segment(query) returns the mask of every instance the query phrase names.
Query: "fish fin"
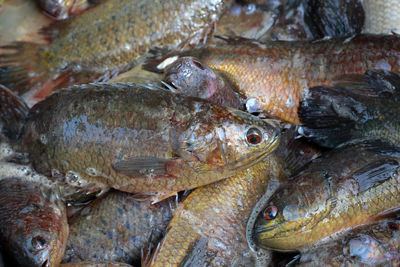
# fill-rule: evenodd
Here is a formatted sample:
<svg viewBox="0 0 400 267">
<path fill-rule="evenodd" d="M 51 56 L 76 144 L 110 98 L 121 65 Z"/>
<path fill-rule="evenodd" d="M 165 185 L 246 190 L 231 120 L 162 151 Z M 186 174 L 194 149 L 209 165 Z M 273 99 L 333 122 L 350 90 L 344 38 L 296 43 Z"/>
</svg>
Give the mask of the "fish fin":
<svg viewBox="0 0 400 267">
<path fill-rule="evenodd" d="M 208 248 L 208 238 L 206 237 L 199 237 L 198 239 L 193 242 L 192 243 L 188 249 L 188 250 L 184 258 L 179 264 L 180 267 L 199 266 L 207 266 L 211 265 L 213 259 L 215 258 L 216 252 L 209 249 Z"/>
<path fill-rule="evenodd" d="M 58 36 L 62 34 L 62 32 L 65 32 L 69 30 L 68 27 L 71 22 L 71 19 L 66 19 L 64 20 L 59 20 L 54 22 L 47 26 L 43 27 L 39 30 L 39 35 L 40 33 L 42 37 L 49 42 L 51 42 Z"/>
<path fill-rule="evenodd" d="M 26 42 L 15 42 L 9 45 L 0 48 L 6 53 L 0 54 L 0 83 L 17 92 L 22 93 L 35 86 L 35 85 L 42 84 L 46 81 L 51 79 L 54 75 L 46 65 L 43 53 L 40 50 L 42 45 Z"/>
<path fill-rule="evenodd" d="M 376 221 L 380 221 L 384 219 L 399 219 L 400 215 L 400 207 L 394 207 L 396 208 L 392 208 L 379 213 L 372 217 Z"/>
<path fill-rule="evenodd" d="M 4 86 L 0 85 L 0 120 L 1 124 L 2 134 L 11 140 L 15 140 L 21 137 L 23 131 L 23 127 L 27 118 L 29 114 L 29 109 L 23 99 L 16 95 Z"/>
<path fill-rule="evenodd" d="M 385 158 L 387 159 L 381 159 L 370 163 L 359 170 L 357 172 L 353 173 L 352 177 L 356 180 L 359 186 L 359 193 L 363 192 L 377 185 L 382 183 L 391 178 L 398 172 L 399 166 L 399 162 L 394 159 Z"/>
<path fill-rule="evenodd" d="M 146 175 L 167 175 L 168 177 L 168 172 L 167 168 L 168 164 L 175 161 L 174 159 L 167 159 L 151 157 L 145 157 L 141 158 L 131 158 L 123 159 L 118 161 L 113 164 L 113 168 L 117 171 L 125 175 L 136 177 L 142 177 Z"/>
</svg>

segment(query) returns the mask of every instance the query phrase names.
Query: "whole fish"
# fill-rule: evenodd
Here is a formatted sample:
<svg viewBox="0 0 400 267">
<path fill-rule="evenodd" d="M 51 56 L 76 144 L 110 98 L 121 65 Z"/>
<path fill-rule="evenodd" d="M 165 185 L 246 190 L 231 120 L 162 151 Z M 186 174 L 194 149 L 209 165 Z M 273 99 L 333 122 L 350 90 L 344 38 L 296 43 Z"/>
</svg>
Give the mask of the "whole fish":
<svg viewBox="0 0 400 267">
<path fill-rule="evenodd" d="M 162 202 L 153 205 L 148 201 L 139 201 L 135 199 L 133 195 L 125 192 L 113 191 L 95 203 L 92 207 L 82 211 L 82 214 L 77 219 L 70 222 L 70 231 L 66 248 L 63 259 L 63 263 L 76 263 L 82 261 L 112 261 L 133 264 L 139 266 L 141 261 L 141 252 L 155 247 L 162 237 L 171 218 L 175 207 L 175 198 L 170 198 Z"/>
<path fill-rule="evenodd" d="M 238 109 L 243 109 L 244 104 L 241 103 L 240 95 L 236 92 L 234 90 L 227 80 L 222 77 L 218 72 L 214 71 L 204 64 L 195 58 L 191 57 L 181 57 L 167 67 L 165 73 L 164 82 L 171 86 L 174 91 L 187 95 L 206 99 L 213 103 L 235 108 Z"/>
<path fill-rule="evenodd" d="M 381 0 L 377 1 L 371 0 L 363 0 L 363 5 L 365 12 L 365 20 L 364 25 L 363 32 L 367 33 L 378 34 L 390 34 L 395 33 L 400 34 L 400 2 L 397 0 Z"/>
<path fill-rule="evenodd" d="M 371 225 L 364 226 L 353 229 L 347 233 L 343 237 L 341 236 L 336 240 L 332 240 L 328 243 L 322 246 L 317 247 L 303 253 L 302 254 L 298 264 L 300 266 L 377 266 L 397 266 L 400 261 L 400 236 L 399 227 L 400 221 L 396 219 L 390 219 Z"/>
<path fill-rule="evenodd" d="M 65 19 L 71 16 L 79 14 L 87 9 L 97 1 L 91 0 L 38 0 L 39 5 L 45 12 L 48 15 L 55 19 Z"/>
<path fill-rule="evenodd" d="M 277 150 L 263 161 L 244 171 L 222 181 L 195 189 L 180 205 L 169 224 L 165 238 L 160 243 L 151 259 L 147 262 L 147 266 L 253 266 L 257 262 L 268 261 L 268 257 L 263 259 L 253 254 L 246 240 L 246 227 L 248 219 L 257 200 L 265 193 L 266 189 L 271 192 L 275 185 L 286 178 L 286 172 L 284 168 L 287 162 L 285 153 L 288 148 L 286 140 L 290 140 L 285 135 L 284 140 Z M 295 147 L 304 153 L 298 158 L 311 158 L 316 152 L 311 153 L 301 145 Z M 298 161 L 304 163 L 303 159 Z"/>
<path fill-rule="evenodd" d="M 13 262 L 13 266 L 35 266 L 42 267 L 57 266 L 61 261 L 64 252 L 68 234 L 68 227 L 65 206 L 60 200 L 49 181 L 44 181 L 44 178 L 36 174 L 27 167 L 9 163 L 0 163 L 0 240 L 3 250 Z"/>
<path fill-rule="evenodd" d="M 29 110 L 10 91 L 3 87 L 0 91 L 1 99 L 0 109 L 6 117 L 16 117 L 22 114 L 29 114 L 17 129 L 24 129 L 21 133 L 15 132 L 8 136 L 21 139 L 15 142 L 16 150 L 28 152 L 33 165 L 38 172 L 49 176 L 54 180 L 61 180 L 78 188 L 86 188 L 90 192 L 111 187 L 124 191 L 162 196 L 168 196 L 175 192 L 193 188 L 226 178 L 261 161 L 276 148 L 279 141 L 279 130 L 270 122 L 241 111 L 218 105 L 213 105 L 209 102 L 198 98 L 190 98 L 155 87 L 135 84 L 113 84 L 102 83 L 70 87 L 53 94 Z"/>
<path fill-rule="evenodd" d="M 348 144 L 328 153 L 312 162 L 301 172 L 279 188 L 269 200 L 264 203 L 264 208 L 259 214 L 255 225 L 253 234 L 255 240 L 260 247 L 281 251 L 290 251 L 299 250 L 321 241 L 328 240 L 331 235 L 359 225 L 373 222 L 386 214 L 399 207 L 400 201 L 400 178 L 399 174 L 400 150 L 386 143 L 376 140 L 371 140 Z"/>
<path fill-rule="evenodd" d="M 136 65 L 145 54 L 151 49 L 170 49 L 174 50 L 189 45 L 194 45 L 206 39 L 220 16 L 232 1 L 214 0 L 205 1 L 201 0 L 178 1 L 156 0 L 151 1 L 143 0 L 136 1 L 126 0 L 109 0 L 97 5 L 79 16 L 59 22 L 43 30 L 43 34 L 51 40 L 51 44 L 47 45 L 19 42 L 3 47 L 10 52 L 1 56 L 0 63 L 3 67 L 0 72 L 0 83 L 9 87 L 18 92 L 23 92 L 29 89 L 35 89 L 42 88 L 41 97 L 47 95 L 53 90 L 73 84 L 91 82 L 97 79 L 105 80 Z"/>
<path fill-rule="evenodd" d="M 400 145 L 400 124 L 397 119 L 400 115 L 400 75 L 392 72 L 380 70 L 371 70 L 362 75 L 352 75 L 343 78 L 331 87 L 327 86 L 323 86 L 311 88 L 309 93 L 303 100 L 299 109 L 299 116 L 303 125 L 301 131 L 304 135 L 320 145 L 331 148 L 343 143 L 354 139 L 377 138 L 383 139 L 396 145 Z"/>
<path fill-rule="evenodd" d="M 260 111 L 292 123 L 300 123 L 297 111 L 303 96 L 307 94 L 308 88 L 319 85 L 328 84 L 340 75 L 351 73 L 363 73 L 369 69 L 385 69 L 400 73 L 400 37 L 394 35 L 390 36 L 382 36 L 364 35 L 350 38 L 339 38 L 326 40 L 289 42 L 280 41 L 261 43 L 253 40 L 228 38 L 228 41 L 223 41 L 180 54 L 180 56 L 193 56 L 213 69 L 221 72 L 228 77 L 236 89 L 248 98 L 257 99 Z M 160 63 L 170 55 L 148 61 L 144 66 L 147 70 L 162 71 Z"/>
</svg>

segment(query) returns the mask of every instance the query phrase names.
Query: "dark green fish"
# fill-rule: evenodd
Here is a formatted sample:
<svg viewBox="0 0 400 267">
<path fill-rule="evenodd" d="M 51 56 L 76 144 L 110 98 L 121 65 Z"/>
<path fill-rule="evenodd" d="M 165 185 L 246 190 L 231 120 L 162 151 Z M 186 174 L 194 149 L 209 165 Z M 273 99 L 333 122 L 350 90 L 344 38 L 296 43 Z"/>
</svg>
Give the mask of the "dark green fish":
<svg viewBox="0 0 400 267">
<path fill-rule="evenodd" d="M 323 146 L 332 148 L 340 144 L 354 139 L 377 138 L 383 139 L 396 145 L 400 145 L 400 123 L 398 119 L 400 116 L 400 75 L 396 73 L 382 70 L 371 70 L 362 75 L 353 75 L 345 76 L 332 87 L 326 86 L 319 86 L 310 89 L 309 94 L 306 95 L 299 108 L 299 115 L 302 125 L 303 123 L 302 132 L 306 137 Z"/>
<path fill-rule="evenodd" d="M 28 152 L 34 168 L 39 172 L 78 188 L 85 188 L 90 192 L 111 187 L 124 191 L 165 197 L 179 191 L 193 188 L 226 178 L 261 161 L 276 148 L 279 141 L 279 130 L 270 122 L 241 111 L 218 105 L 213 105 L 209 102 L 198 98 L 190 98 L 154 87 L 134 84 L 103 84 L 78 85 L 55 93 L 29 110 L 29 116 L 22 122 L 24 133 L 14 133 L 16 149 L 20 151 Z M 0 109 L 5 115 L 26 114 L 26 107 L 16 98 L 5 87 L 0 92 L 1 100 L 11 103 L 11 109 L 1 103 L 6 110 Z"/>
</svg>

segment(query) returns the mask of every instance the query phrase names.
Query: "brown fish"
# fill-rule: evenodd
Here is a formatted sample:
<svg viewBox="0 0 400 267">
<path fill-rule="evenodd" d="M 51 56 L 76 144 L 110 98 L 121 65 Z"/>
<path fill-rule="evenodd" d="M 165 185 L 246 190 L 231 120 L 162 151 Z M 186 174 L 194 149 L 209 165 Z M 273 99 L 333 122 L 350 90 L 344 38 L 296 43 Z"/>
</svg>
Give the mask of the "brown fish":
<svg viewBox="0 0 400 267">
<path fill-rule="evenodd" d="M 271 191 L 274 183 L 276 184 L 285 179 L 286 173 L 283 169 L 287 160 L 281 157 L 286 153 L 288 139 L 284 138 L 285 142 L 278 147 L 276 151 L 261 162 L 248 169 L 222 181 L 195 189 L 179 207 L 168 227 L 166 235 L 157 248 L 151 259 L 147 262 L 147 266 L 250 266 L 254 266 L 257 259 L 250 249 L 246 240 L 246 225 L 255 204 L 267 189 Z M 302 157 L 314 157 L 315 153 L 302 153 Z"/>
<path fill-rule="evenodd" d="M 55 93 L 29 110 L 29 117 L 21 121 L 23 132 L 8 133 L 9 138 L 13 136 L 17 152 L 28 152 L 34 168 L 41 173 L 80 189 L 85 188 L 90 192 L 110 187 L 129 192 L 167 196 L 175 192 L 193 188 L 226 178 L 261 161 L 274 150 L 279 142 L 280 133 L 273 123 L 241 111 L 218 105 L 213 105 L 209 102 L 198 98 L 190 98 L 154 87 L 135 84 L 111 84 L 104 83 L 75 86 Z M 27 107 L 6 88 L 0 88 L 0 101 L 11 103 L 11 107 L 0 103 L 0 113 L 12 118 L 25 114 Z"/>
<path fill-rule="evenodd" d="M 203 63 L 215 70 L 222 72 L 245 97 L 258 101 L 259 111 L 292 123 L 300 123 L 297 112 L 302 97 L 307 94 L 308 88 L 323 84 L 328 84 L 339 76 L 350 73 L 363 73 L 369 69 L 385 69 L 400 73 L 400 37 L 395 35 L 383 36 L 364 35 L 350 38 L 342 38 L 314 41 L 285 42 L 281 41 L 261 43 L 253 40 L 241 39 L 230 39 L 226 42 L 218 42 L 199 49 L 195 49 L 182 53 L 181 56 L 192 56 L 197 58 Z M 144 67 L 154 71 L 163 71 L 156 67 L 165 58 L 148 61 Z"/>
<path fill-rule="evenodd" d="M 68 227 L 65 206 L 60 200 L 49 181 L 45 181 L 38 175 L 31 171 L 28 167 L 15 165 L 10 163 L 0 163 L 0 239 L 4 250 L 15 263 L 20 266 L 36 266 L 40 267 L 51 266 L 58 266 L 64 252 L 68 234 Z"/>
<path fill-rule="evenodd" d="M 162 237 L 175 208 L 175 198 L 171 198 L 153 205 L 148 201 L 139 201 L 131 194 L 123 192 L 113 191 L 95 203 L 92 207 L 86 208 L 78 218 L 70 223 L 70 231 L 66 249 L 63 259 L 63 263 L 85 261 L 112 261 L 140 265 L 142 252 L 155 247 Z"/>
<path fill-rule="evenodd" d="M 43 31 L 45 35 L 52 40 L 50 45 L 40 45 L 32 43 L 18 42 L 5 47 L 10 53 L 2 55 L 0 59 L 0 83 L 9 87 L 18 92 L 23 92 L 29 89 L 44 89 L 37 98 L 43 98 L 54 89 L 61 88 L 71 84 L 91 82 L 95 80 L 105 81 L 117 74 L 135 66 L 150 49 L 170 49 L 174 50 L 185 46 L 199 44 L 211 32 L 217 20 L 232 1 L 214 0 L 205 1 L 201 0 L 178 1 L 156 0 L 151 1 L 109 0 L 96 6 L 79 16 L 56 23 Z"/>
</svg>

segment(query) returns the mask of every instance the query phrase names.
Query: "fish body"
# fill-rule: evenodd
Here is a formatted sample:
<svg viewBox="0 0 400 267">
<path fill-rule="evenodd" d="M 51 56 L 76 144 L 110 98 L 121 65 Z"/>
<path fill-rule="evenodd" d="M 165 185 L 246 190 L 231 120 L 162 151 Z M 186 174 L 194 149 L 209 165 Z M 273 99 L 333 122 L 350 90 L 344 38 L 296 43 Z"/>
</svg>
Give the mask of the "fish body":
<svg viewBox="0 0 400 267">
<path fill-rule="evenodd" d="M 3 251 L 9 255 L 8 258 L 13 260 L 13 264 L 20 266 L 36 266 L 41 267 L 58 266 L 64 252 L 68 234 L 68 227 L 65 206 L 60 200 L 57 194 L 50 185 L 50 182 L 43 183 L 40 176 L 29 170 L 29 168 L 9 163 L 1 163 L 0 168 L 1 175 L 0 184 L 0 237 Z"/>
<path fill-rule="evenodd" d="M 364 35 L 350 38 L 335 38 L 327 40 L 286 42 L 280 41 L 261 43 L 253 40 L 241 39 L 230 39 L 226 42 L 218 42 L 205 47 L 184 52 L 181 56 L 192 56 L 197 58 L 212 69 L 222 72 L 232 83 L 236 89 L 248 98 L 256 98 L 260 107 L 260 111 L 292 123 L 300 123 L 297 112 L 301 99 L 308 93 L 308 88 L 323 84 L 328 84 L 339 76 L 350 73 L 363 73 L 369 69 L 383 69 L 400 72 L 400 38 L 394 35 L 390 36 L 382 36 Z M 152 62 L 150 60 L 146 68 L 151 69 Z"/>
<path fill-rule="evenodd" d="M 174 210 L 175 206 L 174 199 L 170 198 L 157 204 L 153 205 L 148 201 L 139 201 L 131 194 L 123 192 L 113 191 L 110 192 L 91 207 L 83 210 L 78 218 L 70 223 L 70 231 L 66 249 L 63 259 L 63 263 L 77 263 L 81 261 L 111 261 L 139 265 L 141 260 L 141 252 L 155 247 L 162 237 Z"/>
<path fill-rule="evenodd" d="M 132 267 L 132 265 L 123 263 L 106 261 L 96 261 L 92 262 L 88 261 L 82 261 L 84 262 L 65 263 L 60 265 L 60 267 Z"/>
<path fill-rule="evenodd" d="M 112 187 L 123 191 L 147 194 L 170 194 L 174 192 L 193 188 L 225 178 L 260 161 L 275 149 L 279 141 L 279 129 L 269 122 L 247 113 L 226 107 L 212 104 L 205 100 L 187 97 L 154 87 L 134 84 L 109 84 L 103 83 L 78 86 L 65 89 L 52 95 L 32 108 L 24 126 L 24 132 L 20 142 L 16 141 L 17 148 L 29 153 L 34 168 L 39 172 L 55 179 L 64 181 L 79 188 L 86 188 L 91 191 Z M 2 94 L 10 96 L 10 91 L 3 88 Z M 4 96 L 5 102 L 11 99 Z M 16 113 L 20 114 L 17 108 Z"/>
<path fill-rule="evenodd" d="M 377 1 L 371 0 L 364 0 L 363 5 L 365 12 L 365 20 L 364 25 L 363 32 L 367 33 L 380 34 L 385 34 L 400 33 L 400 2 L 396 0 L 381 0 Z"/>
<path fill-rule="evenodd" d="M 253 233 L 257 244 L 262 247 L 280 251 L 289 251 L 300 250 L 315 244 L 320 241 L 329 240 L 329 236 L 355 227 L 359 225 L 371 223 L 392 210 L 398 208 L 400 199 L 398 192 L 400 188 L 399 163 L 399 150 L 389 144 L 374 140 L 349 144 L 336 149 L 313 161 L 301 172 L 284 185 L 283 184 L 265 204 L 264 208 L 258 216 Z"/>
<path fill-rule="evenodd" d="M 333 148 L 342 143 L 348 142 L 355 139 L 378 138 L 386 141 L 398 146 L 400 143 L 400 133 L 399 135 L 400 124 L 397 119 L 400 115 L 399 102 L 400 104 L 400 74 L 381 70 L 370 70 L 362 75 L 351 75 L 347 78 L 345 77 L 332 86 L 320 86 L 311 88 L 308 95 L 302 100 L 299 110 L 299 114 L 302 125 L 302 134 L 322 146 Z"/>
<path fill-rule="evenodd" d="M 3 47 L 13 53 L 3 55 L 0 63 L 3 67 L 0 77 L 1 83 L 20 93 L 32 88 L 43 88 L 42 94 L 49 94 L 53 89 L 65 87 L 72 84 L 92 82 L 97 79 L 105 80 L 136 65 L 140 57 L 145 55 L 151 48 L 170 49 L 174 50 L 186 46 L 196 44 L 205 39 L 212 29 L 214 24 L 231 1 L 214 0 L 206 1 L 195 0 L 185 1 L 172 1 L 158 0 L 150 1 L 112 0 L 103 2 L 77 17 L 58 22 L 43 31 L 51 40 L 51 44 L 46 46 L 29 43 L 16 43 Z"/>
<path fill-rule="evenodd" d="M 181 204 L 169 224 L 166 235 L 149 261 L 146 266 L 197 266 L 201 265 L 214 266 L 254 266 L 256 262 L 268 261 L 268 257 L 264 259 L 257 258 L 248 245 L 246 238 L 246 226 L 254 206 L 258 200 L 266 191 L 271 193 L 275 185 L 286 179 L 286 170 L 284 170 L 287 154 L 287 141 L 286 134 L 282 138 L 282 142 L 275 152 L 259 163 L 248 169 L 222 181 L 195 189 Z M 311 152 L 303 152 L 301 158 L 312 157 L 316 151 Z"/>
<path fill-rule="evenodd" d="M 223 78 L 221 74 L 213 70 L 195 58 L 191 57 L 181 57 L 167 67 L 163 81 L 171 86 L 178 92 L 190 96 L 206 99 L 213 103 L 222 105 L 238 109 L 243 109 L 240 96 L 232 87 L 227 80 Z"/>
</svg>

